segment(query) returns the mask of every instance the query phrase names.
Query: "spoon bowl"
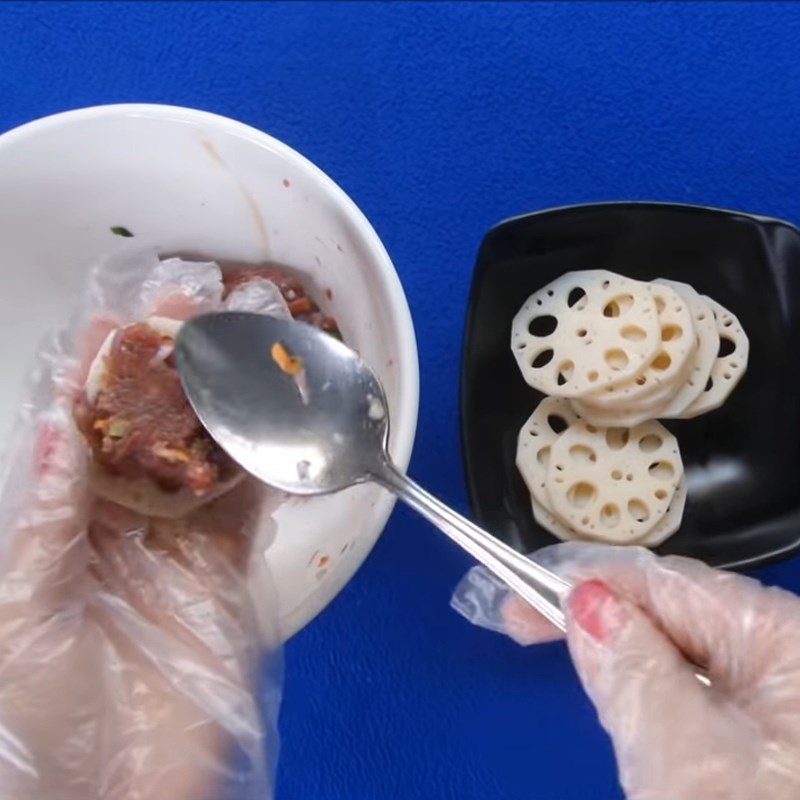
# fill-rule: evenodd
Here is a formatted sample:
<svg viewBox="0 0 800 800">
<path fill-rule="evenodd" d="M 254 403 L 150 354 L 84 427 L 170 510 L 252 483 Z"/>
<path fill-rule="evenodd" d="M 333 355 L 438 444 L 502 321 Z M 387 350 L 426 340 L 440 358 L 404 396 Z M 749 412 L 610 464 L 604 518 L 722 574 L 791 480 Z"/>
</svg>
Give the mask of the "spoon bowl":
<svg viewBox="0 0 800 800">
<path fill-rule="evenodd" d="M 386 399 L 380 382 L 352 350 L 333 337 L 301 323 L 253 313 L 231 312 L 200 316 L 183 325 L 176 345 L 176 359 L 186 394 L 202 424 L 234 460 L 259 479 L 288 493 L 306 495 L 330 493 L 371 479 L 377 468 L 376 455 L 382 453 L 388 441 L 389 425 Z M 298 371 L 293 375 L 286 358 L 295 360 Z"/>
</svg>

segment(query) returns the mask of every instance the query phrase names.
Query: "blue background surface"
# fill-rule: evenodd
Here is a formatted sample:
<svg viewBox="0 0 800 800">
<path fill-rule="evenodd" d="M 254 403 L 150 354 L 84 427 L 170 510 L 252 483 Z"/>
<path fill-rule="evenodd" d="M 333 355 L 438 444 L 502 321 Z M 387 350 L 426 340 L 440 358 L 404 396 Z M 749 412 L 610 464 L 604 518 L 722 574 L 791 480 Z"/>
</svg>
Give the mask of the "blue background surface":
<svg viewBox="0 0 800 800">
<path fill-rule="evenodd" d="M 421 418 L 412 472 L 433 490 L 464 509 L 457 412 L 459 349 L 472 264 L 483 232 L 505 216 L 562 204 L 607 199 L 663 199 L 745 209 L 800 221 L 800 6 L 789 3 L 596 3 L 569 4 L 197 4 L 0 4 L 0 130 L 64 109 L 109 102 L 148 101 L 195 106 L 239 118 L 287 142 L 321 166 L 355 199 L 381 234 L 405 285 L 419 337 L 422 387 Z M 400 508 L 366 565 L 327 612 L 289 643 L 278 800 L 388 798 L 586 800 L 620 798 L 610 748 L 559 644 L 526 651 L 488 632 L 472 629 L 448 608 L 449 595 L 469 560 Z M 800 591 L 800 562 L 794 561 L 759 572 L 762 577 Z"/>
</svg>

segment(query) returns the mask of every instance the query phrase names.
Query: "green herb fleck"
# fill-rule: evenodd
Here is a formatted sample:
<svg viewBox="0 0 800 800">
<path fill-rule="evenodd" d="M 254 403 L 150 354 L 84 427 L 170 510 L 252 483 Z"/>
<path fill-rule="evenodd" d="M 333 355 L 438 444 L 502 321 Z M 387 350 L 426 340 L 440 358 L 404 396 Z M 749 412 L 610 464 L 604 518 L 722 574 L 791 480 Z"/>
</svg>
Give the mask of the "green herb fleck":
<svg viewBox="0 0 800 800">
<path fill-rule="evenodd" d="M 129 429 L 130 427 L 130 422 L 123 420 L 113 420 L 110 424 L 108 430 L 108 436 L 116 439 L 123 438 Z"/>
<path fill-rule="evenodd" d="M 134 235 L 130 230 L 123 226 L 112 226 L 110 229 L 112 233 L 118 236 L 129 238 L 133 237 Z"/>
</svg>

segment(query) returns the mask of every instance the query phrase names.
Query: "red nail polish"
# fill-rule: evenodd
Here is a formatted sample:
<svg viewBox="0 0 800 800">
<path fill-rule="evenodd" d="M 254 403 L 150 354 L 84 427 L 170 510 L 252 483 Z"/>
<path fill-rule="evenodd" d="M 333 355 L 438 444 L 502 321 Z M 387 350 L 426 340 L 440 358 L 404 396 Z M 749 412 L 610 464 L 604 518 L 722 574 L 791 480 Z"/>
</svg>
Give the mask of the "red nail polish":
<svg viewBox="0 0 800 800">
<path fill-rule="evenodd" d="M 594 639 L 602 643 L 608 641 L 624 622 L 626 616 L 624 607 L 608 586 L 600 580 L 592 579 L 578 585 L 569 596 L 568 605 L 573 620 Z"/>
</svg>

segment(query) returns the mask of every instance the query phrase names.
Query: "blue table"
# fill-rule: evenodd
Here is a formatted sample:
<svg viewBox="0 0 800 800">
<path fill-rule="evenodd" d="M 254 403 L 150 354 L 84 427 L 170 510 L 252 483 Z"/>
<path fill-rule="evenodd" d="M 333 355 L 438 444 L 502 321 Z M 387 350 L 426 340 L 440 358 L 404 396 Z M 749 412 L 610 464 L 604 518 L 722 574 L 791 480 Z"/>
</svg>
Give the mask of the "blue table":
<svg viewBox="0 0 800 800">
<path fill-rule="evenodd" d="M 597 3 L 565 4 L 193 4 L 0 4 L 0 130 L 63 109 L 109 102 L 152 101 L 201 107 L 244 120 L 284 140 L 319 164 L 356 200 L 381 234 L 405 285 L 418 331 L 422 381 L 422 407 L 413 475 L 458 506 L 465 507 L 458 434 L 457 395 L 462 322 L 476 247 L 487 228 L 504 217 L 535 209 L 591 200 L 651 198 L 740 208 L 800 222 L 800 6 L 787 3 Z M 608 800 L 619 797 L 610 748 L 559 644 L 525 651 L 498 636 L 471 628 L 447 608 L 451 590 L 470 562 L 407 511 L 399 509 L 366 565 L 331 607 L 287 646 L 282 758 L 278 778 L 278 800 L 448 800 Z M 761 570 L 759 577 L 800 591 L 800 561 Z"/>
</svg>

